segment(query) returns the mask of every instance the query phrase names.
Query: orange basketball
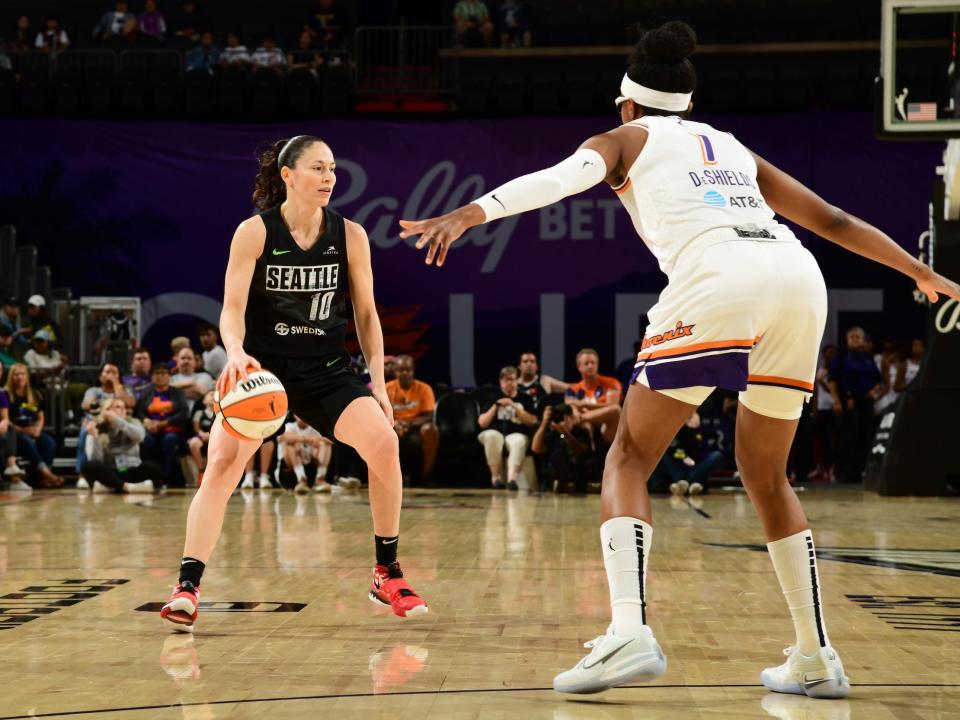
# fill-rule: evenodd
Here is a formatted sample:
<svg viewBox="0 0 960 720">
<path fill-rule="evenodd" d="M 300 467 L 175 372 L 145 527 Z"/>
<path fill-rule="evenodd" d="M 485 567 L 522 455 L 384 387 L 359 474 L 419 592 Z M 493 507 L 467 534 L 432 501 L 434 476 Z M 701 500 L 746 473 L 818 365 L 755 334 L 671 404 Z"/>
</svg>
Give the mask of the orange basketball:
<svg viewBox="0 0 960 720">
<path fill-rule="evenodd" d="M 239 439 L 252 440 L 261 440 L 275 433 L 286 419 L 288 404 L 287 395 L 280 380 L 268 370 L 258 370 L 248 369 L 248 376 L 246 380 L 240 379 L 234 387 L 222 398 L 215 394 L 213 410 L 222 416 L 224 429 L 231 435 Z"/>
</svg>

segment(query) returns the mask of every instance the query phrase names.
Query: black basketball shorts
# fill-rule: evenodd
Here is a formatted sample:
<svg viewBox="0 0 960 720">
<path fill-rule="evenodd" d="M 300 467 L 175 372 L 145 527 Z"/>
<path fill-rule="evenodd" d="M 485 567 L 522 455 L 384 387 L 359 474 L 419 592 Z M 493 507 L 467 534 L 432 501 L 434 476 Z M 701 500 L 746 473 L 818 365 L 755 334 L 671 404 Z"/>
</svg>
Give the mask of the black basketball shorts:
<svg viewBox="0 0 960 720">
<path fill-rule="evenodd" d="M 343 351 L 335 354 L 312 358 L 269 356 L 253 356 L 260 362 L 262 367 L 276 375 L 283 384 L 287 394 L 289 410 L 329 439 L 334 439 L 334 429 L 343 411 L 356 399 L 371 396 L 369 389 L 351 368 L 349 354 Z"/>
</svg>

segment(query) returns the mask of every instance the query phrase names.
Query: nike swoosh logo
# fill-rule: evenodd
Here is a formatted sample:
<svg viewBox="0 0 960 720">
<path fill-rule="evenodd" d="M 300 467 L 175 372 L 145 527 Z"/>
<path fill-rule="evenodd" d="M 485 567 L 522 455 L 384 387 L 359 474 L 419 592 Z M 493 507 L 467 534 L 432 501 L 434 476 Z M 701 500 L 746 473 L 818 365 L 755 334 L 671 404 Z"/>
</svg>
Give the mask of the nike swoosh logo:
<svg viewBox="0 0 960 720">
<path fill-rule="evenodd" d="M 626 646 L 633 642 L 632 638 L 631 640 L 628 640 L 610 652 L 605 656 L 599 660 L 589 665 L 584 662 L 583 669 L 589 669 L 599 664 L 603 664 L 604 663 L 622 650 Z"/>
<path fill-rule="evenodd" d="M 326 363 L 326 367 L 330 367 L 338 362 L 343 358 L 339 357 L 335 359 Z"/>
<path fill-rule="evenodd" d="M 611 538 L 608 543 L 608 546 L 610 550 L 615 552 L 615 550 L 613 546 L 612 545 L 612 538 Z"/>
<path fill-rule="evenodd" d="M 382 544 L 392 544 L 397 542 L 399 538 L 395 538 L 391 540 L 384 540 L 383 539 Z"/>
<path fill-rule="evenodd" d="M 824 679 L 809 681 L 804 681 L 803 685 L 806 688 L 812 688 L 822 684 L 830 681 L 832 678 L 824 678 Z"/>
<path fill-rule="evenodd" d="M 272 255 L 277 256 L 286 254 L 292 252 L 291 250 L 278 251 L 277 249 L 273 249 L 272 251 Z"/>
<path fill-rule="evenodd" d="M 592 165 L 593 163 L 590 161 L 584 161 L 584 162 L 581 169 L 582 169 L 588 165 Z"/>
<path fill-rule="evenodd" d="M 506 210 L 505 205 L 497 198 L 495 194 L 494 193 L 491 197 L 497 202 L 499 203 L 504 210 Z"/>
</svg>

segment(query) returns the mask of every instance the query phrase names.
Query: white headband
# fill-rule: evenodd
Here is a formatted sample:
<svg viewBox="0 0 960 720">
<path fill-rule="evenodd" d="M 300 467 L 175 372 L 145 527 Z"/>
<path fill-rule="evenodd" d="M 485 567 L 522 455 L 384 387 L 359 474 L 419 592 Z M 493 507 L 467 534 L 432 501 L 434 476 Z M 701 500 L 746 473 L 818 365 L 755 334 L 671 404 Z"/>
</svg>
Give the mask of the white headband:
<svg viewBox="0 0 960 720">
<path fill-rule="evenodd" d="M 637 83 L 624 74 L 620 87 L 621 97 L 617 97 L 617 106 L 623 101 L 629 99 L 644 107 L 675 111 L 687 111 L 692 97 L 692 93 L 671 93 L 654 90 L 641 85 Z"/>
</svg>

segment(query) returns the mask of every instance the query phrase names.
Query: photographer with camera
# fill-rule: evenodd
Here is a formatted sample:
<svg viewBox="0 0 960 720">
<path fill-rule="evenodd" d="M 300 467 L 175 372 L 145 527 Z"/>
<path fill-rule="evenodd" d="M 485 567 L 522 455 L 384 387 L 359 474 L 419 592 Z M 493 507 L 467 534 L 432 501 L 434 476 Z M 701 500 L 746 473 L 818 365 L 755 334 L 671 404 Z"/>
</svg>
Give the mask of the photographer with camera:
<svg viewBox="0 0 960 720">
<path fill-rule="evenodd" d="M 99 422 L 101 414 L 111 400 L 115 398 L 122 400 L 128 410 L 134 407 L 135 397 L 122 383 L 119 368 L 115 364 L 107 362 L 100 367 L 99 379 L 100 385 L 91 387 L 86 390 L 81 401 L 81 410 L 85 413 L 78 437 L 76 467 L 77 472 L 81 474 L 77 482 L 77 489 L 89 489 L 89 483 L 82 472 L 82 467 L 86 459 L 86 427 L 89 421 L 93 420 Z"/>
<path fill-rule="evenodd" d="M 602 452 L 598 452 L 591 426 L 584 418 L 584 414 L 576 407 L 564 403 L 545 408 L 542 420 L 533 438 L 531 448 L 534 453 L 545 457 L 548 461 L 550 477 L 553 482 L 554 491 L 564 491 L 585 492 L 589 483 L 599 483 L 602 477 L 603 465 Z"/>
<path fill-rule="evenodd" d="M 163 484 L 161 466 L 151 462 L 141 463 L 140 444 L 144 439 L 147 432 L 138 420 L 129 417 L 126 403 L 120 397 L 107 401 L 97 418 L 85 422 L 86 433 L 85 450 L 87 459 L 82 466 L 82 473 L 92 484 L 94 492 L 105 492 L 150 493 Z"/>
</svg>

